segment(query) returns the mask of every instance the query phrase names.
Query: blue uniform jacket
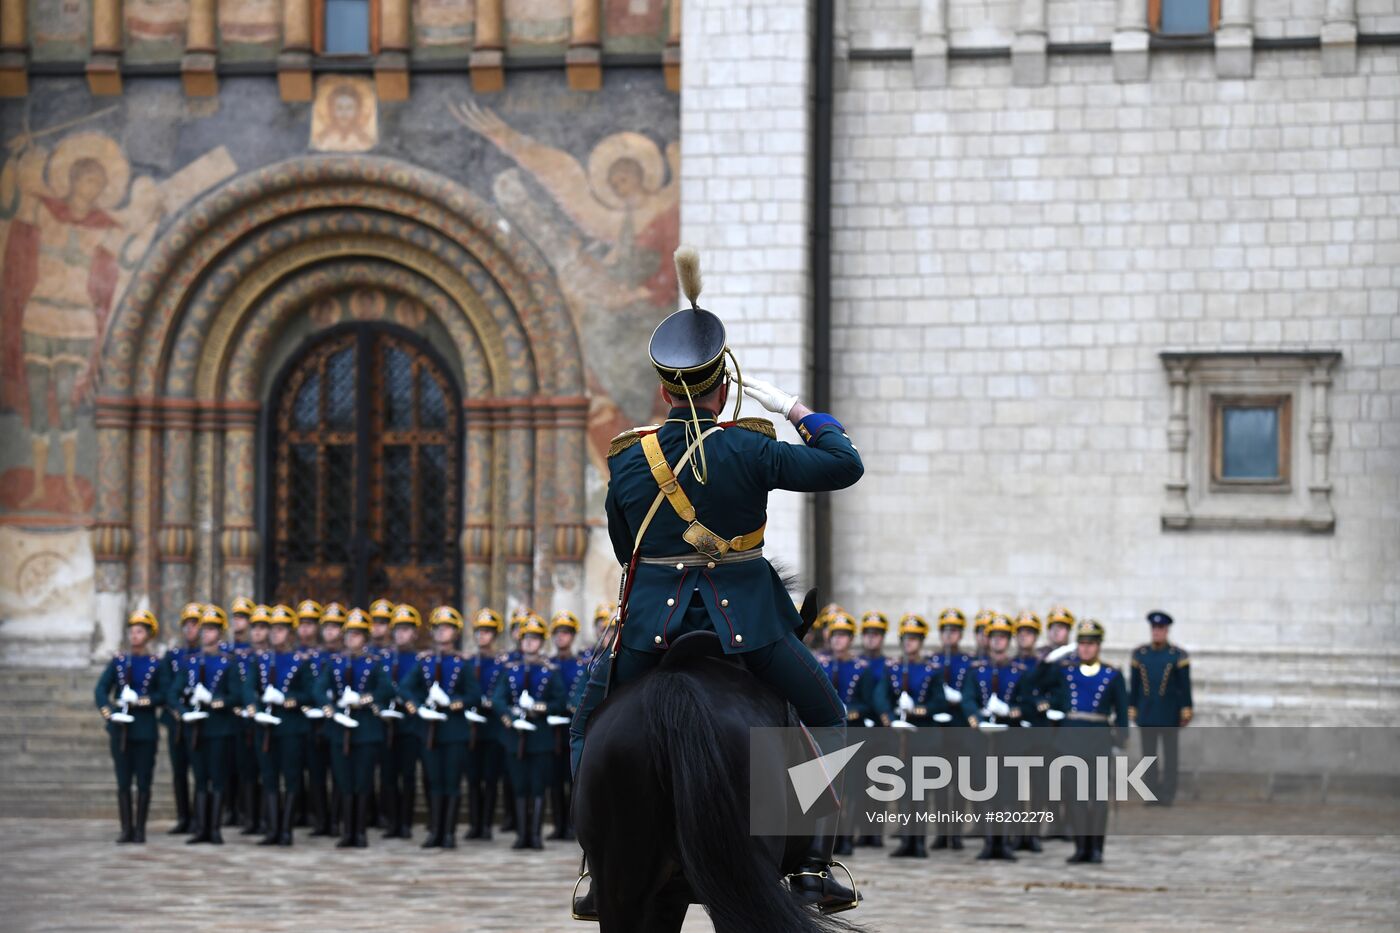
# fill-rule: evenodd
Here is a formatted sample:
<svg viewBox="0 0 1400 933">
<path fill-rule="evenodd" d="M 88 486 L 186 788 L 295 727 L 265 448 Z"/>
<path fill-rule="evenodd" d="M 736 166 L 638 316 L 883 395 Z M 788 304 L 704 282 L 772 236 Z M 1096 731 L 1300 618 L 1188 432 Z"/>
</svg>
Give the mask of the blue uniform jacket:
<svg viewBox="0 0 1400 933">
<path fill-rule="evenodd" d="M 344 712 L 358 722 L 358 727 L 349 731 L 352 745 L 380 742 L 384 740 L 383 722 L 377 713 L 394 698 L 394 688 L 383 668 L 382 659 L 378 656 L 362 653 L 354 657 L 341 653 L 334 653 L 324 660 L 314 687 L 316 699 L 331 708 L 331 712 Z M 348 686 L 361 695 L 361 704 L 343 709 L 337 705 L 342 693 Z M 348 730 L 333 721 L 328 713 L 326 720 L 327 735 L 339 742 L 338 734 Z"/>
<path fill-rule="evenodd" d="M 545 754 L 554 751 L 554 731 L 547 724 L 547 715 L 561 715 L 566 709 L 566 698 L 562 681 L 555 666 L 548 663 L 528 663 L 522 660 L 508 665 L 497 680 L 493 695 L 493 707 L 508 735 L 520 736 L 518 743 L 506 746 L 518 754 Z M 513 710 L 522 692 L 528 690 L 533 701 L 531 709 L 521 709 L 522 716 L 537 727 L 534 731 L 519 731 L 509 728 Z"/>
<path fill-rule="evenodd" d="M 117 653 L 109 663 L 100 678 L 95 690 L 95 703 L 105 716 L 121 710 L 120 695 L 124 686 L 130 686 L 140 697 L 136 703 L 128 706 L 126 712 L 134 717 L 134 722 L 127 724 L 108 722 L 106 730 L 110 733 L 119 728 L 125 728 L 130 739 L 141 741 L 155 741 L 157 737 L 156 720 L 156 709 L 164 704 L 166 687 L 166 665 L 163 659 L 148 655 Z"/>
<path fill-rule="evenodd" d="M 242 685 L 238 675 L 236 660 L 233 656 L 223 652 L 207 654 L 201 650 L 181 656 L 179 668 L 171 680 L 167 694 L 167 702 L 177 714 L 195 709 L 191 695 L 196 685 L 202 683 L 214 698 L 201 708 L 210 715 L 197 723 L 203 735 L 213 738 L 233 735 L 236 729 L 237 718 L 232 714 L 242 698 Z"/>
<path fill-rule="evenodd" d="M 1129 702 L 1129 712 L 1140 726 L 1157 727 L 1174 727 L 1182 725 L 1183 713 L 1188 721 L 1191 715 L 1192 699 L 1190 676 L 1190 660 L 1186 651 L 1175 645 L 1168 644 L 1159 650 L 1147 644 L 1135 649 L 1131 657 L 1131 678 Z"/>
<path fill-rule="evenodd" d="M 253 722 L 257 728 L 272 728 L 278 735 L 301 735 L 309 732 L 309 722 L 302 711 L 309 706 L 316 706 L 310 669 L 305 656 L 299 652 L 267 652 L 253 653 L 248 660 L 244 682 L 244 705 L 256 711 L 268 711 L 282 720 L 279 725 L 265 727 Z M 286 696 L 282 705 L 270 707 L 262 702 L 262 693 L 270 686 L 280 691 Z"/>
<path fill-rule="evenodd" d="M 405 710 L 419 726 L 420 734 L 426 734 L 427 726 L 433 726 L 433 743 L 465 743 L 471 741 L 473 724 L 466 718 L 465 709 L 479 704 L 480 689 L 472 660 L 457 654 L 450 655 L 422 652 L 407 672 L 399 688 L 400 695 L 405 699 Z M 449 698 L 449 708 L 436 707 L 437 711 L 446 714 L 447 719 L 429 722 L 416 715 L 416 708 L 427 703 L 429 690 L 435 682 Z"/>
<path fill-rule="evenodd" d="M 688 464 L 677 473 L 678 481 L 696 510 L 696 519 L 725 539 L 753 532 L 765 524 L 768 492 L 775 489 L 809 492 L 837 490 L 854 484 L 864 472 L 860 456 L 838 423 L 828 415 L 812 414 L 802 422 L 806 446 L 777 441 L 760 427 L 761 419 L 744 419 L 709 437 L 704 443 L 709 483 L 700 485 Z M 634 650 L 659 651 L 668 647 L 694 598 L 729 654 L 755 650 L 779 641 L 802 623 L 777 571 L 764 559 L 693 566 L 639 563 L 635 571 L 622 638 L 623 645 Z M 631 560 L 636 533 L 659 490 L 637 438 L 652 430 L 644 427 L 614 440 L 606 505 L 611 539 L 617 559 L 625 567 Z M 681 536 L 688 526 L 664 500 L 644 536 L 640 553 L 644 559 L 698 554 Z M 667 460 L 674 468 L 687 448 L 685 424 L 670 420 L 655 430 Z M 701 411 L 701 430 L 714 426 L 716 419 Z M 689 419 L 689 409 L 673 408 L 669 418 Z"/>
</svg>

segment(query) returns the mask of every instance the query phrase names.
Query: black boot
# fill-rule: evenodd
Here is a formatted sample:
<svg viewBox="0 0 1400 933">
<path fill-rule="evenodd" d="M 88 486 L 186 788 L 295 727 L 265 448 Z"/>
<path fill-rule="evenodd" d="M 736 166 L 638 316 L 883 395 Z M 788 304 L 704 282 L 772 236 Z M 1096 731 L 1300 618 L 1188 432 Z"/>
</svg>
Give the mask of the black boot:
<svg viewBox="0 0 1400 933">
<path fill-rule="evenodd" d="M 228 788 L 222 796 L 224 800 L 224 806 L 216 815 L 216 819 L 221 819 L 222 826 L 232 826 L 240 824 L 242 818 L 239 806 L 241 789 L 243 783 L 237 773 L 231 773 L 227 779 Z"/>
<path fill-rule="evenodd" d="M 208 794 L 207 821 L 207 842 L 217 845 L 222 845 L 224 841 L 221 834 L 221 829 L 218 818 L 221 811 L 224 796 L 222 792 Z"/>
<path fill-rule="evenodd" d="M 550 795 L 552 815 L 554 822 L 553 828 L 548 837 L 551 840 L 565 840 L 572 839 L 573 835 L 570 824 L 567 799 L 564 784 L 560 782 L 552 786 Z"/>
<path fill-rule="evenodd" d="M 1039 837 L 1032 834 L 1022 836 L 1017 846 L 1018 851 L 1042 852 L 1042 845 Z"/>
<path fill-rule="evenodd" d="M 151 800 L 151 790 L 137 792 L 135 821 L 133 828 L 133 842 L 143 845 L 146 841 L 146 826 Z"/>
<path fill-rule="evenodd" d="M 1084 836 L 1076 835 L 1072 837 L 1075 849 L 1073 854 L 1065 860 L 1068 863 L 1080 863 L 1085 861 L 1086 848 Z"/>
<path fill-rule="evenodd" d="M 989 860 L 997 857 L 994 853 L 995 849 L 994 837 L 990 835 L 983 836 L 983 844 L 981 849 L 976 857 L 977 860 Z"/>
<path fill-rule="evenodd" d="M 599 921 L 592 880 L 589 880 L 587 889 L 573 897 L 571 907 L 573 919 L 584 921 Z M 575 888 L 575 892 L 582 884 L 583 874 L 586 870 L 586 862 L 580 864 L 580 879 Z"/>
<path fill-rule="evenodd" d="M 191 812 L 189 787 L 187 776 L 178 774 L 173 776 L 173 784 L 176 812 L 176 823 L 168 830 L 168 834 L 184 834 L 190 831 Z"/>
<path fill-rule="evenodd" d="M 934 850 L 943 850 L 949 848 L 950 841 L 949 836 L 940 833 L 936 835 L 934 840 L 930 848 Z"/>
<path fill-rule="evenodd" d="M 915 837 L 915 844 L 913 857 L 923 859 L 929 858 L 926 846 L 927 842 L 925 835 L 921 834 Z"/>
<path fill-rule="evenodd" d="M 293 842 L 293 829 L 295 822 L 295 816 L 300 802 L 298 793 L 294 789 L 286 794 L 282 804 L 278 840 L 278 846 L 291 846 Z"/>
<path fill-rule="evenodd" d="M 443 848 L 452 849 L 458 848 L 456 834 L 460 815 L 461 803 L 460 794 L 445 799 L 446 811 L 445 823 L 441 843 Z"/>
<path fill-rule="evenodd" d="M 530 829 L 529 840 L 531 849 L 544 850 L 542 832 L 544 805 L 544 795 L 538 795 L 532 798 L 532 811 L 530 815 Z"/>
<path fill-rule="evenodd" d="M 421 844 L 421 848 L 430 848 L 441 847 L 444 820 L 445 798 L 437 794 L 429 796 L 429 807 L 426 840 Z"/>
<path fill-rule="evenodd" d="M 993 858 L 998 860 L 1013 861 L 1018 860 L 1012 850 L 1012 840 L 1004 836 L 994 837 L 993 848 L 994 852 Z"/>
<path fill-rule="evenodd" d="M 469 827 L 463 838 L 469 840 L 483 838 L 483 826 L 485 822 L 483 815 L 483 800 L 480 782 L 468 781 L 468 807 Z"/>
<path fill-rule="evenodd" d="M 312 780 L 309 791 L 308 807 L 311 817 L 311 836 L 331 836 L 329 807 L 324 783 Z"/>
<path fill-rule="evenodd" d="M 1103 861 L 1103 849 L 1104 837 L 1101 835 L 1087 837 L 1087 849 L 1085 862 L 1093 864 L 1101 864 Z"/>
<path fill-rule="evenodd" d="M 500 828 L 504 832 L 521 832 L 522 828 L 517 821 L 514 807 L 506 807 L 505 817 Z M 517 795 L 509 777 L 504 778 L 505 795 L 507 800 L 515 801 Z"/>
<path fill-rule="evenodd" d="M 516 827 L 516 838 L 511 847 L 513 849 L 524 849 L 530 847 L 529 825 L 526 821 L 526 801 L 522 794 L 517 794 L 513 799 L 513 822 Z"/>
<path fill-rule="evenodd" d="M 354 795 L 355 812 L 354 817 L 354 832 L 353 836 L 355 847 L 360 848 L 367 848 L 367 829 L 369 825 L 369 809 L 370 797 L 368 793 Z"/>
<path fill-rule="evenodd" d="M 482 808 L 482 832 L 478 838 L 490 842 L 493 838 L 493 824 L 496 806 L 497 792 L 497 784 L 493 781 L 485 785 Z"/>
<path fill-rule="evenodd" d="M 961 851 L 964 847 L 963 837 L 957 833 L 949 835 L 949 849 L 956 851 Z"/>
<path fill-rule="evenodd" d="M 193 803 L 191 813 L 191 837 L 186 840 L 186 844 L 208 843 L 209 839 L 209 831 L 207 825 L 208 802 L 209 794 L 200 790 L 196 790 L 193 796 Z"/>
<path fill-rule="evenodd" d="M 256 787 L 253 781 L 243 781 L 240 786 L 240 802 L 242 821 L 242 827 L 240 835 L 254 835 L 266 829 L 259 829 L 259 817 L 257 811 L 257 800 Z"/>
<path fill-rule="evenodd" d="M 898 847 L 890 853 L 890 857 L 897 858 L 904 858 L 913 857 L 915 852 L 914 836 L 900 836 Z"/>
<path fill-rule="evenodd" d="M 265 815 L 265 835 L 256 843 L 261 846 L 271 846 L 279 843 L 281 833 L 280 818 L 282 811 L 282 805 L 277 790 L 268 790 L 263 795 L 262 811 Z"/>
<path fill-rule="evenodd" d="M 133 825 L 132 796 L 130 789 L 119 789 L 117 793 L 120 833 L 115 841 L 119 844 L 125 844 L 134 842 Z"/>
<path fill-rule="evenodd" d="M 413 823 L 416 799 L 416 790 L 410 781 L 409 785 L 400 796 L 398 801 L 399 809 L 398 819 L 400 826 L 399 837 L 405 839 L 412 839 Z"/>
<path fill-rule="evenodd" d="M 335 844 L 337 848 L 347 848 L 354 847 L 356 843 L 354 831 L 355 815 L 355 800 L 353 795 L 343 794 L 341 798 L 341 825 L 342 829 L 339 840 Z"/>
<path fill-rule="evenodd" d="M 853 848 L 852 837 L 847 835 L 836 837 L 834 845 L 834 855 L 853 855 Z"/>
<path fill-rule="evenodd" d="M 799 864 L 797 872 L 788 876 L 790 889 L 794 898 L 804 904 L 813 905 L 823 914 L 830 914 L 858 907 L 859 895 L 836 879 L 832 871 L 837 815 L 830 815 L 819 819 L 807 852 Z"/>
</svg>

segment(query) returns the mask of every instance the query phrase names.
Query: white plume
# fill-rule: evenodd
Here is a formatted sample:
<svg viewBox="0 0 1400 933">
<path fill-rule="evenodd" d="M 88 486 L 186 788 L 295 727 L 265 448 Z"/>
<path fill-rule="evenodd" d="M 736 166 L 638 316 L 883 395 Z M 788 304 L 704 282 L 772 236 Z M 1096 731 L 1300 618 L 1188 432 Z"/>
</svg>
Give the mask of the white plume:
<svg viewBox="0 0 1400 933">
<path fill-rule="evenodd" d="M 681 289 L 693 307 L 697 306 L 698 297 L 702 288 L 702 280 L 700 270 L 700 258 L 697 250 L 688 246 L 681 246 L 674 252 L 674 262 Z"/>
</svg>

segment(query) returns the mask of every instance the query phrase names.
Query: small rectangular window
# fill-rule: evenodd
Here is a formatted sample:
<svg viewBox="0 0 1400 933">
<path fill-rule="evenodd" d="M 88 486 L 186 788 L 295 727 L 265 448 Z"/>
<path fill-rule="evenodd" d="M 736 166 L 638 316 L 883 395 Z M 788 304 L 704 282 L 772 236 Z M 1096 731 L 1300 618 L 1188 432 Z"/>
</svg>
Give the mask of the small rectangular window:
<svg viewBox="0 0 1400 933">
<path fill-rule="evenodd" d="M 1211 34 L 1217 25 L 1219 16 L 1219 0 L 1149 0 L 1149 27 L 1158 34 L 1165 36 L 1199 36 Z"/>
<path fill-rule="evenodd" d="M 1218 484 L 1286 488 L 1289 480 L 1291 396 L 1212 396 L 1211 412 L 1212 426 L 1212 480 Z"/>
<path fill-rule="evenodd" d="M 322 0 L 318 49 L 320 53 L 330 55 L 366 55 L 371 53 L 373 44 L 372 37 L 373 8 L 378 5 L 370 0 Z"/>
</svg>

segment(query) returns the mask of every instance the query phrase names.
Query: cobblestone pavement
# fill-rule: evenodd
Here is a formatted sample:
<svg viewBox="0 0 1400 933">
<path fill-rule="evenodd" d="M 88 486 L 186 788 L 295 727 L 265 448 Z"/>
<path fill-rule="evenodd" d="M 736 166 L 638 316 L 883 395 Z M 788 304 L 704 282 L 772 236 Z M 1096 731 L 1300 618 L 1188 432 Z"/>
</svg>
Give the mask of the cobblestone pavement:
<svg viewBox="0 0 1400 933">
<path fill-rule="evenodd" d="M 188 847 L 155 824 L 147 846 L 115 846 L 115 821 L 0 819 L 0 930 L 279 931 L 304 930 L 519 931 L 527 933 L 597 929 L 569 919 L 567 904 L 578 856 L 573 844 L 549 843 L 546 853 L 513 852 L 506 838 L 487 844 L 465 843 L 452 852 L 424 852 L 413 842 L 372 838 L 369 850 L 336 850 L 326 839 L 299 838 L 293 849 L 257 848 L 248 837 L 227 836 L 224 847 Z M 937 852 L 927 861 L 888 859 L 886 851 L 862 849 L 849 861 L 867 900 L 852 916 L 874 932 L 969 929 L 1130 930 L 1393 930 L 1400 911 L 1400 837 L 1110 837 L 1104 866 L 1066 867 L 1067 843 L 1049 842 L 1043 855 L 1024 855 L 1016 864 L 976 862 L 976 844 L 959 853 Z M 702 911 L 693 907 L 685 933 L 712 929 Z"/>
</svg>

